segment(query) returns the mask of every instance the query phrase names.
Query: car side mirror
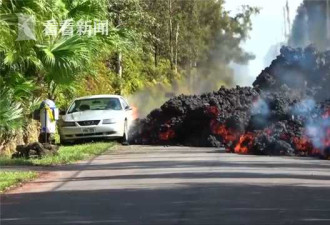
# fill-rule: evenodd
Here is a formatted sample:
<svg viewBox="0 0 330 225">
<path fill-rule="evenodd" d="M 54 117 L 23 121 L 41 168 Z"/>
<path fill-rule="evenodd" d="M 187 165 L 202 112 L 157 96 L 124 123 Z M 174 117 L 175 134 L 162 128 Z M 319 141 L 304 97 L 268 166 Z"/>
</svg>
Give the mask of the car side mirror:
<svg viewBox="0 0 330 225">
<path fill-rule="evenodd" d="M 126 105 L 125 110 L 131 110 L 133 109 L 129 106 L 127 106 Z"/>
</svg>

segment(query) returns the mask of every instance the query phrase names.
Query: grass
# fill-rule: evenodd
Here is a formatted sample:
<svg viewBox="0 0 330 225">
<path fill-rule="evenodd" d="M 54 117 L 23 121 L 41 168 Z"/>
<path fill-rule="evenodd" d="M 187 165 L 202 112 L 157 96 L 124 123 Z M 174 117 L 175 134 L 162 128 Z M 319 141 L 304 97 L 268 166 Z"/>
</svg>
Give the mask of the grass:
<svg viewBox="0 0 330 225">
<path fill-rule="evenodd" d="M 11 165 L 26 165 L 45 166 L 65 164 L 69 164 L 79 160 L 85 159 L 89 157 L 98 155 L 102 153 L 115 145 L 113 142 L 99 142 L 95 143 L 91 143 L 83 144 L 68 146 L 61 146 L 59 150 L 57 155 L 53 156 L 46 156 L 40 159 L 12 159 L 7 156 L 0 157 L 0 166 Z"/>
<path fill-rule="evenodd" d="M 23 182 L 31 180 L 37 177 L 38 175 L 38 173 L 37 172 L 27 171 L 0 171 L 0 192 L 3 192 L 9 188 Z"/>
</svg>

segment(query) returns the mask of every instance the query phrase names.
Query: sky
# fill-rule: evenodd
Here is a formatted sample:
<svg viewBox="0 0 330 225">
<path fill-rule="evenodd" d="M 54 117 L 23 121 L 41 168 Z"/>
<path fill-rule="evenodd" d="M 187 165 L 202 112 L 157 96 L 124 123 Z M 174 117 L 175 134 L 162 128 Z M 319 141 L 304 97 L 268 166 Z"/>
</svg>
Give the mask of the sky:
<svg viewBox="0 0 330 225">
<path fill-rule="evenodd" d="M 261 9 L 260 13 L 252 18 L 253 29 L 250 33 L 250 39 L 241 45 L 247 51 L 253 53 L 256 57 L 256 59 L 250 62 L 248 66 L 242 66 L 234 64 L 232 66 L 235 72 L 235 80 L 238 85 L 251 85 L 257 75 L 271 62 L 270 59 L 266 60 L 265 58 L 271 47 L 285 40 L 284 31 L 284 23 L 283 8 L 286 4 L 287 0 L 226 0 L 225 7 L 227 10 L 231 11 L 232 15 L 237 13 L 241 5 L 247 5 L 259 7 Z M 291 25 L 295 17 L 297 8 L 301 4 L 303 0 L 288 0 L 290 12 Z"/>
</svg>

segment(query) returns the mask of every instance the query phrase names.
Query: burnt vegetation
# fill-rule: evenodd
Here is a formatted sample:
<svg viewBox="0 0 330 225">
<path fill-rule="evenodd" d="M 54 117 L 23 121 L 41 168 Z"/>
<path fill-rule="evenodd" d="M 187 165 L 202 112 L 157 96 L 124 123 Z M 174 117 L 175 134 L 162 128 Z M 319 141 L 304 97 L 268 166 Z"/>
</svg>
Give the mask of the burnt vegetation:
<svg viewBox="0 0 330 225">
<path fill-rule="evenodd" d="M 231 89 L 222 87 L 217 91 L 200 95 L 180 95 L 169 100 L 158 109 L 153 110 L 145 119 L 137 120 L 135 125 L 132 129 L 131 142 L 136 144 L 177 145 L 216 147 L 225 147 L 227 151 L 246 154 L 279 155 L 301 155 L 329 157 L 330 139 L 330 51 L 324 52 L 318 52 L 314 47 L 310 46 L 304 49 L 295 49 L 282 46 L 281 53 L 256 79 L 252 87 L 238 87 Z"/>
</svg>

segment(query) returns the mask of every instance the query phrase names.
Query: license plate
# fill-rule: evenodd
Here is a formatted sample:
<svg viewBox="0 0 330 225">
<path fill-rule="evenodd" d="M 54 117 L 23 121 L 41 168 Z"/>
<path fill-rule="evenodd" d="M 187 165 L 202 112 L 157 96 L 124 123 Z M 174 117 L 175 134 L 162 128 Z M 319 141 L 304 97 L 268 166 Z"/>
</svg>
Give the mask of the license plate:
<svg viewBox="0 0 330 225">
<path fill-rule="evenodd" d="M 95 129 L 93 128 L 86 128 L 82 129 L 83 133 L 95 133 Z"/>
</svg>

